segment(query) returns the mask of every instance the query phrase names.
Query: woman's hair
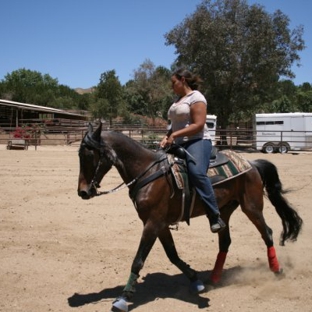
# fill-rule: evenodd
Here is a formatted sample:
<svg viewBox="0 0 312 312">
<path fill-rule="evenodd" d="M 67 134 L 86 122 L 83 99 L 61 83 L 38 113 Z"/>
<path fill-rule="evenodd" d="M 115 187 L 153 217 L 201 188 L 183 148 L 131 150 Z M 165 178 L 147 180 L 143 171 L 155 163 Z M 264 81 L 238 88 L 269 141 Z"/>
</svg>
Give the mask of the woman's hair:
<svg viewBox="0 0 312 312">
<path fill-rule="evenodd" d="M 182 77 L 184 77 L 187 84 L 192 90 L 198 90 L 199 87 L 202 82 L 201 78 L 197 75 L 193 74 L 189 71 L 183 68 L 176 70 L 173 74 L 173 76 L 176 76 L 180 81 Z"/>
</svg>

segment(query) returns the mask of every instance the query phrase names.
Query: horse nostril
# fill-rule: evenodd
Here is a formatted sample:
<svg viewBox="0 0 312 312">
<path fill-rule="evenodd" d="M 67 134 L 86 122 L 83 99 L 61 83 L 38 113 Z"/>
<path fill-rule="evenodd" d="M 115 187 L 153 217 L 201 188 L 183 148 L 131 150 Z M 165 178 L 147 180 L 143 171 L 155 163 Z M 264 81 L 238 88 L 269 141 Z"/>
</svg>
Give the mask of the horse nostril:
<svg viewBox="0 0 312 312">
<path fill-rule="evenodd" d="M 90 194 L 89 196 L 88 192 L 84 191 L 78 191 L 78 196 L 79 196 L 83 199 L 90 199 Z"/>
</svg>

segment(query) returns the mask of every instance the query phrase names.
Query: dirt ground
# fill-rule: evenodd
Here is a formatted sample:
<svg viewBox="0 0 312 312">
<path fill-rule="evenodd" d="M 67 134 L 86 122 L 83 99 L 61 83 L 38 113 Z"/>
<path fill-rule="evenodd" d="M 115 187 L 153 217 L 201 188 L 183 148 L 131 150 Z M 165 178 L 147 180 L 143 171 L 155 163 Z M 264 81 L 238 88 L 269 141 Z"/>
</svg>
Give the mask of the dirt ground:
<svg viewBox="0 0 312 312">
<path fill-rule="evenodd" d="M 77 196 L 78 164 L 78 146 L 60 147 L 30 147 L 28 151 L 6 150 L 5 145 L 0 145 L 0 176 L 1 180 L 0 213 L 0 311 L 11 312 L 35 312 L 58 311 L 65 312 L 110 311 L 112 301 L 120 295 L 129 275 L 131 263 L 137 249 L 142 228 L 126 189 L 116 193 L 84 201 Z M 232 245 L 229 252 L 221 285 L 197 296 L 188 293 L 188 280 L 168 260 L 159 242 L 153 248 L 142 270 L 133 303 L 129 307 L 129 311 L 170 312 L 208 311 L 213 312 L 263 311 L 274 312 L 312 311 L 312 246 L 311 242 L 312 232 L 312 153 L 266 155 L 259 153 L 245 153 L 247 159 L 266 158 L 277 165 L 284 187 L 294 189 L 286 196 L 304 220 L 303 230 L 296 243 L 287 243 L 285 247 L 278 246 L 281 222 L 274 209 L 266 199 L 264 213 L 268 224 L 273 229 L 277 255 L 285 273 L 282 279 L 276 278 L 268 269 L 265 245 L 257 231 L 240 209 L 235 212 L 231 220 Z M 173 234 L 180 257 L 199 272 L 202 279 L 207 280 L 217 254 L 217 236 L 210 232 L 207 218 L 191 219 L 191 227 L 182 222 Z M 102 189 L 107 190 L 116 186 L 122 181 L 114 168 L 108 174 L 102 184 Z"/>
</svg>

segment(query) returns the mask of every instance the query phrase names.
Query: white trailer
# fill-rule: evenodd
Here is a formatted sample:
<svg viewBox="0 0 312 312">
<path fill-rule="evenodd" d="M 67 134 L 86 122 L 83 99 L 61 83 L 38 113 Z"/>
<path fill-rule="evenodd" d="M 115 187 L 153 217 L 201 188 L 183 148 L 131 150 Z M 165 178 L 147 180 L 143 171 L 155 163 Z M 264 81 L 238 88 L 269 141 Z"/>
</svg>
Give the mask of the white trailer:
<svg viewBox="0 0 312 312">
<path fill-rule="evenodd" d="M 209 131 L 211 138 L 213 147 L 216 143 L 216 134 L 217 120 L 217 116 L 215 115 L 206 115 L 206 123 L 209 130 Z"/>
<path fill-rule="evenodd" d="M 253 144 L 256 149 L 268 153 L 278 152 L 282 153 L 286 153 L 290 150 L 306 150 L 312 148 L 312 113 L 301 113 L 297 112 L 295 113 L 279 113 L 257 114 L 255 115 L 254 124 L 254 137 Z"/>
</svg>

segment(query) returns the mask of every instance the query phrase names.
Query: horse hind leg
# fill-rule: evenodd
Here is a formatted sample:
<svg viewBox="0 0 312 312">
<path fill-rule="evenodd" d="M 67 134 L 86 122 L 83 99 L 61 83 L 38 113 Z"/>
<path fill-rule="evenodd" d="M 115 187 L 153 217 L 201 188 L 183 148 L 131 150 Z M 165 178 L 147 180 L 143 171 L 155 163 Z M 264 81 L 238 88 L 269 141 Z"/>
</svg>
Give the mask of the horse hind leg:
<svg viewBox="0 0 312 312">
<path fill-rule="evenodd" d="M 273 232 L 271 228 L 266 224 L 263 214 L 263 195 L 262 188 L 259 186 L 258 190 L 252 189 L 254 190 L 250 194 L 250 197 L 248 193 L 244 195 L 245 197 L 240 202 L 241 207 L 243 212 L 246 214 L 249 219 L 255 226 L 258 230 L 262 238 L 266 245 L 267 249 L 267 256 L 269 264 L 270 270 L 276 274 L 279 274 L 283 272 L 282 268 L 280 266 L 276 253 L 273 240 Z"/>
<path fill-rule="evenodd" d="M 197 294 L 202 292 L 206 289 L 202 281 L 198 279 L 197 274 L 197 272 L 193 269 L 179 257 L 176 249 L 172 235 L 169 228 L 164 228 L 158 236 L 167 256 L 171 262 L 173 264 L 179 268 L 186 276 L 190 281 L 190 292 L 194 294 L 196 293 Z"/>
</svg>

